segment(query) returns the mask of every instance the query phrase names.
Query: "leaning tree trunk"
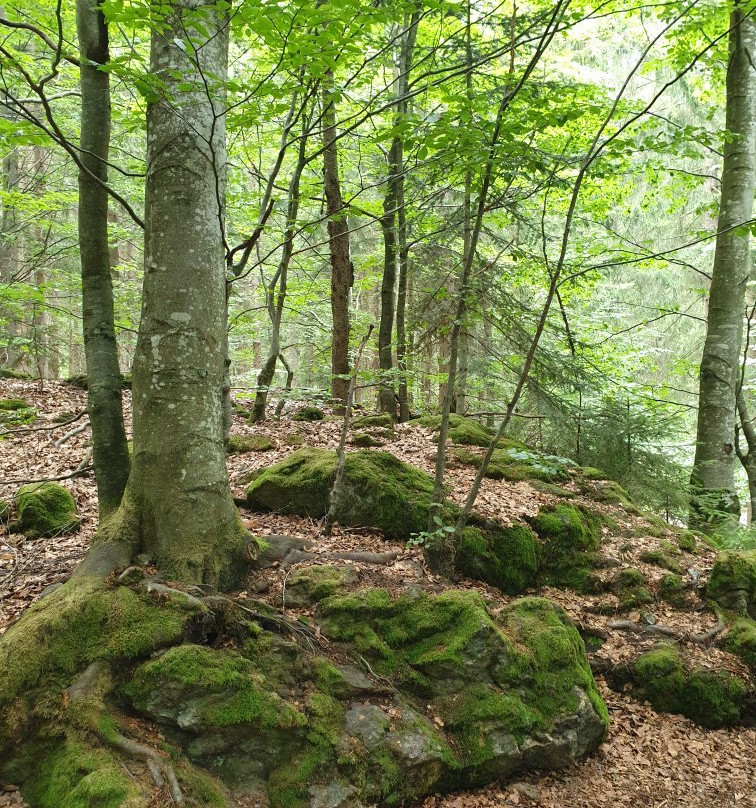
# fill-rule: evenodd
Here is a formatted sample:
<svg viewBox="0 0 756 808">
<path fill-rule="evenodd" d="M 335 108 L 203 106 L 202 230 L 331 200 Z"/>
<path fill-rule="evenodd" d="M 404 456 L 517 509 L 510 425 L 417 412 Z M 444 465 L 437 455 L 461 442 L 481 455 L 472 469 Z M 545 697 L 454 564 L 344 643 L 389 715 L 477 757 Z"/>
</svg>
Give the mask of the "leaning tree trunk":
<svg viewBox="0 0 756 808">
<path fill-rule="evenodd" d="M 122 405 L 122 386 L 114 324 L 114 310 L 108 237 L 108 194 L 106 188 L 110 130 L 110 105 L 109 74 L 99 68 L 108 62 L 108 28 L 98 0 L 77 0 L 76 11 L 81 57 L 80 73 L 81 99 L 81 169 L 79 173 L 78 222 L 82 284 L 83 331 L 88 381 L 88 407 L 92 431 L 92 456 L 97 486 L 100 516 L 104 516 L 118 507 L 128 478 L 129 460 Z"/>
<path fill-rule="evenodd" d="M 748 229 L 737 227 L 751 218 L 756 167 L 756 22 L 737 5 L 730 18 L 726 127 L 734 137 L 726 139 L 724 149 L 720 209 L 707 323 L 707 332 L 701 361 L 696 453 L 691 480 L 693 494 L 691 522 L 701 528 L 711 528 L 740 512 L 734 483 L 736 403 L 746 286 L 750 264 Z"/>
<path fill-rule="evenodd" d="M 170 579 L 225 587 L 234 584 L 243 567 L 246 535 L 231 496 L 225 462 L 222 403 L 225 351 L 225 293 L 223 227 L 226 161 L 224 105 L 228 47 L 228 18 L 212 5 L 205 5 L 198 20 L 196 0 L 175 0 L 165 29 L 152 35 L 151 70 L 165 85 L 167 97 L 149 103 L 147 115 L 147 161 L 145 259 L 142 313 L 133 369 L 134 450 L 131 473 L 118 518 L 102 532 L 134 550 L 138 548 Z M 85 567 L 112 565 L 124 555 L 105 546 L 86 561 Z M 202 44 L 195 49 L 192 37 Z M 190 90 L 179 84 L 191 82 Z"/>
<path fill-rule="evenodd" d="M 328 220 L 327 227 L 329 239 L 331 268 L 332 350 L 332 395 L 335 401 L 345 407 L 347 401 L 349 385 L 349 344 L 350 328 L 349 305 L 350 290 L 353 283 L 353 273 L 350 255 L 350 245 L 348 221 L 342 199 L 336 137 L 336 109 L 332 89 L 332 76 L 328 75 L 328 81 L 324 82 L 322 122 L 323 130 L 323 155 L 324 161 L 323 182 Z"/>
</svg>

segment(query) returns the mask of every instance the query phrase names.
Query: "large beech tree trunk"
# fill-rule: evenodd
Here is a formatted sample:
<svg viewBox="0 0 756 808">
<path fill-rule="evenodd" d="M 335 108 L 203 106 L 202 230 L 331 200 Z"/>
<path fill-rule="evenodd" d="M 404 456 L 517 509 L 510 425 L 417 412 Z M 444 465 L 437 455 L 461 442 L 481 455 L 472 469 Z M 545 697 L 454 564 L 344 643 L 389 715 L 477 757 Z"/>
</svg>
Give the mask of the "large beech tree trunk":
<svg viewBox="0 0 756 808">
<path fill-rule="evenodd" d="M 244 566 L 245 533 L 232 499 L 225 462 L 222 402 L 226 331 L 223 225 L 226 161 L 224 109 L 228 46 L 228 16 L 210 3 L 194 0 L 174 0 L 164 31 L 152 33 L 151 70 L 165 85 L 167 97 L 150 102 L 147 114 L 147 160 L 145 262 L 142 313 L 133 371 L 134 450 L 131 472 L 119 514 L 100 531 L 104 544 L 88 555 L 83 571 L 124 562 L 123 556 L 141 550 L 170 579 L 227 587 L 235 584 Z M 176 89 L 180 82 L 192 82 L 192 89 Z"/>
<path fill-rule="evenodd" d="M 97 486 L 100 516 L 106 515 L 118 507 L 128 478 L 129 460 L 122 406 L 122 387 L 114 325 L 114 313 L 108 233 L 108 194 L 106 189 L 110 131 L 110 105 L 109 74 L 98 68 L 109 61 L 107 25 L 97 0 L 77 0 L 76 13 L 81 56 L 80 76 L 81 96 L 81 159 L 83 167 L 79 172 L 78 228 L 81 260 L 83 329 L 88 381 L 88 407 L 92 431 L 92 456 Z"/>
<path fill-rule="evenodd" d="M 739 508 L 734 482 L 736 402 L 742 339 L 746 285 L 750 268 L 749 234 L 747 228 L 738 229 L 738 225 L 750 219 L 753 204 L 756 152 L 756 22 L 737 5 L 730 17 L 726 128 L 734 137 L 725 141 L 722 176 L 720 211 L 710 294 L 706 338 L 701 361 L 696 453 L 691 481 L 693 492 L 691 522 L 700 527 L 712 527 L 726 519 L 729 512 L 736 518 Z"/>
</svg>

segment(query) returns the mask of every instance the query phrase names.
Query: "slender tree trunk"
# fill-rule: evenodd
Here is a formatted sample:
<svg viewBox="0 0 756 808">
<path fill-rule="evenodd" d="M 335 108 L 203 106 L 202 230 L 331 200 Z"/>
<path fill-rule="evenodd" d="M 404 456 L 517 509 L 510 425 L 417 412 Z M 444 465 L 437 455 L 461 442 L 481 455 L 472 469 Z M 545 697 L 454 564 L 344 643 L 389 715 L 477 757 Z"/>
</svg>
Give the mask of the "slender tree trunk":
<svg viewBox="0 0 756 808">
<path fill-rule="evenodd" d="M 329 76 L 323 87 L 323 111 L 322 115 L 324 168 L 323 181 L 328 221 L 327 226 L 330 248 L 332 332 L 331 348 L 332 352 L 332 396 L 342 407 L 346 405 L 349 386 L 349 349 L 350 321 L 349 306 L 350 290 L 353 284 L 353 272 L 350 255 L 349 225 L 342 199 L 338 160 L 338 151 L 336 139 L 336 109 L 332 89 L 332 76 Z"/>
<path fill-rule="evenodd" d="M 266 303 L 271 323 L 271 340 L 270 353 L 258 376 L 256 395 L 250 420 L 255 423 L 265 419 L 269 389 L 274 377 L 277 361 L 281 352 L 280 337 L 284 306 L 287 293 L 288 271 L 294 247 L 294 238 L 300 200 L 300 185 L 301 175 L 306 163 L 306 133 L 308 124 L 305 120 L 302 135 L 300 139 L 298 160 L 290 182 L 287 212 L 287 221 L 281 258 L 277 270 L 268 287 L 266 295 Z"/>
<path fill-rule="evenodd" d="M 397 197 L 397 173 L 401 171 L 398 154 L 401 150 L 401 139 L 395 136 L 388 154 L 388 173 L 387 188 L 383 203 L 384 213 L 381 220 L 384 244 L 384 262 L 380 298 L 380 313 L 378 339 L 378 355 L 380 375 L 379 400 L 379 410 L 396 418 L 396 403 L 393 380 L 391 376 L 393 368 L 392 343 L 395 292 L 397 268 L 396 219 Z"/>
<path fill-rule="evenodd" d="M 17 231 L 17 213 L 14 206 L 6 202 L 3 206 L 2 218 L 0 220 L 0 281 L 10 284 L 21 266 L 22 260 L 21 242 Z M 0 361 L 9 368 L 14 369 L 22 362 L 24 353 L 21 347 L 23 340 L 23 327 L 17 318 L 17 312 L 10 308 L 5 315 L 7 319 L 5 343 L 5 349 Z M 20 176 L 19 151 L 17 147 L 2 161 L 2 186 L 4 191 L 10 192 L 18 190 Z"/>
<path fill-rule="evenodd" d="M 237 584 L 244 567 L 246 534 L 232 499 L 225 462 L 221 389 L 224 377 L 226 316 L 223 226 L 226 162 L 224 107 L 228 46 L 228 12 L 195 0 L 173 0 L 163 29 L 152 34 L 151 71 L 165 84 L 169 99 L 151 101 L 147 114 L 147 159 L 145 261 L 142 314 L 133 370 L 134 458 L 122 505 L 112 522 L 100 532 L 104 545 L 88 555 L 81 574 L 112 565 L 141 549 L 169 579 L 227 587 Z M 182 82 L 192 83 L 192 89 L 179 88 Z M 116 546 L 106 546 L 111 536 Z"/>
<path fill-rule="evenodd" d="M 381 306 L 378 345 L 379 366 L 382 378 L 379 393 L 379 409 L 397 418 L 397 398 L 393 376 L 393 331 L 397 277 L 399 270 L 399 292 L 396 304 L 397 334 L 397 365 L 406 372 L 406 346 L 405 327 L 408 253 L 406 239 L 406 217 L 404 207 L 404 143 L 402 134 L 398 132 L 394 135 L 387 157 L 388 176 L 383 206 L 384 214 L 381 221 L 384 237 L 384 267 L 381 291 Z M 397 103 L 394 124 L 398 129 L 406 119 L 408 85 L 420 13 L 416 10 L 411 17 L 405 17 L 403 34 L 400 39 L 395 69 Z M 407 398 L 406 379 L 399 380 L 399 420 L 407 420 L 409 416 Z"/>
<path fill-rule="evenodd" d="M 724 146 L 720 209 L 707 323 L 707 331 L 700 368 L 699 400 L 696 453 L 691 480 L 693 498 L 690 517 L 692 523 L 701 528 L 712 528 L 721 523 L 736 520 L 739 508 L 734 482 L 736 401 L 746 288 L 750 266 L 749 234 L 747 227 L 739 230 L 737 226 L 751 218 L 756 170 L 756 23 L 752 17 L 746 17 L 739 3 L 731 14 L 730 22 L 726 125 L 733 138 L 728 138 Z"/>
<path fill-rule="evenodd" d="M 108 243 L 108 195 L 106 190 L 84 171 L 79 171 L 78 229 L 81 261 L 83 332 L 88 381 L 88 408 L 92 430 L 92 456 L 97 486 L 100 516 L 104 516 L 118 507 L 128 478 L 129 460 L 122 405 L 122 386 L 114 324 L 114 310 L 111 274 L 111 256 Z M 106 183 L 110 133 L 110 103 L 109 74 L 97 68 L 109 61 L 107 24 L 97 0 L 77 0 L 76 11 L 81 57 L 80 80 L 82 98 L 81 109 L 81 158 L 84 168 Z"/>
</svg>

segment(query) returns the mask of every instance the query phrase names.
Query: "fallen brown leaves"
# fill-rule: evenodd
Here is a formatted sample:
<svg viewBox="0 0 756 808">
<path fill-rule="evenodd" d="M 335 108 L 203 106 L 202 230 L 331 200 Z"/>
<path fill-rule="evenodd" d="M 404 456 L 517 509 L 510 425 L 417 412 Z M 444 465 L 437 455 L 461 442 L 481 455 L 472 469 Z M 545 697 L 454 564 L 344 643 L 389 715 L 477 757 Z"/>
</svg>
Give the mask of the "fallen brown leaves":
<svg viewBox="0 0 756 808">
<path fill-rule="evenodd" d="M 656 714 L 649 706 L 612 691 L 598 679 L 613 721 L 607 742 L 592 755 L 567 771 L 547 774 L 531 773 L 520 782 L 442 797 L 430 796 L 416 808 L 504 808 L 508 806 L 537 806 L 541 808 L 612 808 L 616 806 L 648 806 L 652 808 L 756 808 L 756 729 L 748 728 L 715 731 L 703 730 L 680 716 Z M 83 555 L 96 528 L 96 498 L 92 475 L 64 482 L 76 497 L 84 525 L 78 534 L 31 542 L 19 535 L 0 534 L 0 633 L 37 599 L 45 586 L 65 580 Z M 84 456 L 91 436 L 88 428 L 56 448 L 55 443 L 71 426 L 22 434 L 0 441 L 0 466 L 3 479 L 54 476 L 73 470 Z M 228 465 L 234 495 L 242 498 L 247 475 L 281 459 L 297 447 L 287 444 L 287 436 L 300 435 L 306 445 L 336 449 L 340 426 L 337 422 L 306 423 L 285 419 L 252 426 L 236 414 L 233 432 L 269 436 L 275 443 L 274 450 L 231 456 Z M 611 629 L 613 594 L 586 597 L 567 591 L 548 588 L 539 593 L 560 603 L 578 624 L 602 631 L 607 639 L 595 657 L 611 665 L 628 661 L 654 645 L 656 638 Z M 336 528 L 329 539 L 322 539 L 320 521 L 288 516 L 241 511 L 247 527 L 258 536 L 281 534 L 313 540 L 313 551 L 330 564 L 329 553 L 361 551 L 384 553 L 387 545 L 377 531 Z M 703 546 L 698 553 L 677 556 L 691 583 L 691 607 L 677 610 L 658 599 L 648 607 L 658 622 L 683 635 L 700 634 L 716 626 L 716 617 L 704 608 L 695 588 L 707 577 L 716 553 Z M 601 552 L 619 566 L 640 568 L 653 590 L 665 571 L 640 561 L 642 551 L 659 547 L 658 530 L 643 531 L 643 520 L 606 505 L 590 505 L 611 515 L 620 528 L 605 536 Z M 383 565 L 343 561 L 356 567 L 359 586 L 381 586 L 398 593 L 410 586 L 441 592 L 449 583 L 428 573 L 417 549 L 402 549 L 394 560 Z M 535 514 L 540 506 L 554 498 L 533 490 L 528 484 L 484 480 L 478 505 L 480 512 L 508 523 Z M 0 397 L 16 396 L 28 399 L 42 414 L 36 425 L 51 426 L 63 412 L 78 412 L 85 404 L 85 393 L 60 383 L 46 383 L 42 391 L 36 383 L 6 380 L 0 384 Z M 433 431 L 400 424 L 394 439 L 383 448 L 432 473 L 435 450 Z M 711 644 L 701 645 L 683 639 L 680 646 L 694 665 L 744 674 L 742 663 Z M 271 568 L 249 577 L 248 593 L 281 607 L 285 582 L 292 569 Z M 451 464 L 448 477 L 452 498 L 461 502 L 474 475 L 469 465 Z M 487 585 L 464 579 L 453 585 L 481 592 L 495 612 L 509 600 Z M 262 808 L 267 803 L 263 794 L 238 797 L 237 808 Z M 0 808 L 24 805 L 16 789 L 3 794 L 0 783 Z M 0 498 L 11 499 L 17 485 L 0 485 Z M 642 615 L 637 611 L 620 617 L 636 622 Z"/>
</svg>

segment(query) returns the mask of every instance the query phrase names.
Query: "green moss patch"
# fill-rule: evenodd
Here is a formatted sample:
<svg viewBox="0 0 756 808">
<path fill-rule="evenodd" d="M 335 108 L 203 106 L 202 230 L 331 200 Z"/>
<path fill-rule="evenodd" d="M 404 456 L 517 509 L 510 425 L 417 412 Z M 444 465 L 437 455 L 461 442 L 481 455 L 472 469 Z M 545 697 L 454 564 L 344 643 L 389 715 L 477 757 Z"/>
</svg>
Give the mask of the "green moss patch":
<svg viewBox="0 0 756 808">
<path fill-rule="evenodd" d="M 339 524 L 351 526 L 369 526 L 381 529 L 388 539 L 406 541 L 411 534 L 426 530 L 433 487 L 432 478 L 422 470 L 403 462 L 387 452 L 364 450 L 347 453 L 344 478 L 344 494 L 338 507 L 336 517 Z M 337 453 L 323 449 L 303 448 L 257 475 L 247 489 L 247 499 L 251 508 L 320 518 L 326 514 L 337 463 Z"/>
<path fill-rule="evenodd" d="M 325 416 L 324 411 L 317 407 L 313 406 L 307 406 L 299 409 L 292 417 L 294 421 L 307 421 L 311 422 L 324 420 Z"/>
<path fill-rule="evenodd" d="M 641 553 L 639 559 L 646 563 L 666 569 L 678 575 L 682 574 L 683 570 L 679 563 L 669 555 L 662 549 L 648 550 Z"/>
<path fill-rule="evenodd" d="M 530 528 L 520 524 L 505 527 L 489 520 L 474 520 L 462 530 L 457 539 L 455 566 L 462 573 L 476 579 L 485 581 L 497 587 L 507 594 L 519 594 L 534 583 L 540 565 L 542 550 L 540 543 Z"/>
<path fill-rule="evenodd" d="M 732 551 L 719 554 L 712 570 L 707 587 L 707 596 L 727 609 L 732 610 L 743 616 L 756 617 L 756 550 L 738 552 Z"/>
<path fill-rule="evenodd" d="M 494 449 L 486 471 L 485 476 L 492 479 L 501 479 L 512 482 L 531 480 L 550 482 L 565 480 L 569 477 L 567 467 L 546 456 L 536 454 L 524 449 L 512 448 Z M 482 465 L 483 453 L 462 449 L 455 449 L 452 456 L 458 461 L 478 468 Z M 567 491 L 567 496 L 573 496 L 572 492 Z"/>
<path fill-rule="evenodd" d="M 0 709 L 19 692 L 41 686 L 47 690 L 57 691 L 70 684 L 74 675 L 96 659 L 113 660 L 131 660 L 144 657 L 156 649 L 180 641 L 186 621 L 195 609 L 173 602 L 157 605 L 149 595 L 137 593 L 126 587 L 106 588 L 98 584 L 74 579 L 31 607 L 24 616 L 24 620 L 13 626 L 0 638 L 0 669 L 4 672 L 0 682 Z"/>
<path fill-rule="evenodd" d="M 289 446 L 301 446 L 306 442 L 303 436 L 297 433 L 292 433 L 284 436 L 284 443 Z"/>
<path fill-rule="evenodd" d="M 678 574 L 670 572 L 664 575 L 659 582 L 658 587 L 659 596 L 665 601 L 676 607 L 684 607 L 687 602 L 687 596 L 688 590 L 684 583 L 682 577 Z"/>
<path fill-rule="evenodd" d="M 0 424 L 7 428 L 23 426 L 31 423 L 35 421 L 37 417 L 37 411 L 23 399 L 13 398 L 0 399 Z"/>
<path fill-rule="evenodd" d="M 350 443 L 355 446 L 362 448 L 372 448 L 384 445 L 384 441 L 377 439 L 371 433 L 358 431 L 353 433 L 350 439 Z"/>
<path fill-rule="evenodd" d="M 55 750 L 43 756 L 36 774 L 24 787 L 23 794 L 28 801 L 39 808 L 118 808 L 131 799 L 146 798 L 145 794 L 137 788 L 133 779 L 128 776 L 117 757 L 104 749 L 94 747 L 76 736 L 72 736 L 56 744 Z"/>
<path fill-rule="evenodd" d="M 744 708 L 747 686 L 743 681 L 729 673 L 704 670 L 689 671 L 677 650 L 670 646 L 663 646 L 639 656 L 634 668 L 634 679 L 638 694 L 649 701 L 654 708 L 661 712 L 680 713 L 700 725 L 709 728 L 717 728 L 737 723 Z"/>
<path fill-rule="evenodd" d="M 381 428 L 393 430 L 394 425 L 394 421 L 390 414 L 386 413 L 370 415 L 357 417 L 352 422 L 353 427 L 360 430 L 374 428 Z"/>
<path fill-rule="evenodd" d="M 619 611 L 627 612 L 653 602 L 653 597 L 647 587 L 645 578 L 641 572 L 634 568 L 625 568 L 618 573 L 615 580 L 614 587 L 619 600 Z"/>
<path fill-rule="evenodd" d="M 227 452 L 230 454 L 239 454 L 251 452 L 257 452 L 268 451 L 274 449 L 276 444 L 271 438 L 261 435 L 247 435 L 233 434 L 228 436 L 226 443 Z"/>
<path fill-rule="evenodd" d="M 754 673 L 756 669 L 756 621 L 749 618 L 741 617 L 734 621 L 722 643 L 723 647 L 731 653 L 739 657 Z"/>
<path fill-rule="evenodd" d="M 586 508 L 565 503 L 543 506 L 533 520 L 534 529 L 544 543 L 541 576 L 545 583 L 558 587 L 566 587 L 582 592 L 587 591 L 600 544 L 600 518 Z"/>
<path fill-rule="evenodd" d="M 261 730 L 302 726 L 305 722 L 303 715 L 273 692 L 263 675 L 255 670 L 252 662 L 232 650 L 215 650 L 196 645 L 182 645 L 171 648 L 157 659 L 148 661 L 137 668 L 131 680 L 123 689 L 136 709 L 157 718 L 172 717 L 183 727 L 197 732 L 235 725 L 248 724 Z"/>
<path fill-rule="evenodd" d="M 31 538 L 39 538 L 69 531 L 78 524 L 78 520 L 75 501 L 68 489 L 54 482 L 28 484 L 20 488 L 15 496 L 15 504 L 18 515 L 17 529 Z"/>
</svg>

